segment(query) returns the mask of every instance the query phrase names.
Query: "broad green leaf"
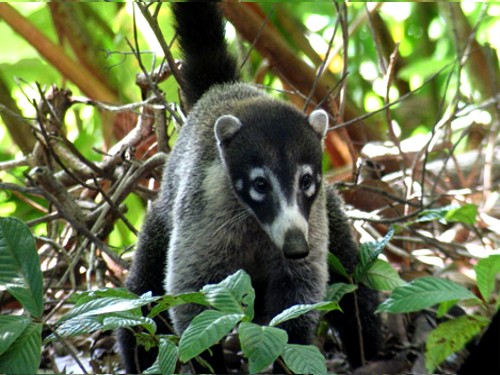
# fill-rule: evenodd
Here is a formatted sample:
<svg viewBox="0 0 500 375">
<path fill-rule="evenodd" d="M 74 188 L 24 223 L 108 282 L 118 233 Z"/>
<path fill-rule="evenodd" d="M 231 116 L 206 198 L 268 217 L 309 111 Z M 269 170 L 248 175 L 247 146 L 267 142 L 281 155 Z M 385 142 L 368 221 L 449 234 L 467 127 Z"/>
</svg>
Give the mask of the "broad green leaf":
<svg viewBox="0 0 500 375">
<path fill-rule="evenodd" d="M 257 373 L 261 372 L 269 366 L 282 354 L 288 339 L 287 332 L 279 328 L 271 327 L 263 327 L 253 323 L 244 322 L 240 324 L 238 331 L 242 350 L 244 355 L 249 361 L 249 369 L 250 373 Z"/>
<path fill-rule="evenodd" d="M 169 339 L 161 338 L 159 346 L 159 352 L 156 360 L 151 367 L 144 371 L 144 374 L 174 374 L 176 368 L 178 357 L 178 349 Z"/>
<path fill-rule="evenodd" d="M 161 297 L 141 296 L 133 299 L 118 297 L 106 297 L 88 300 L 88 301 L 76 306 L 67 314 L 62 317 L 60 321 L 68 320 L 76 317 L 80 318 L 111 313 L 127 311 L 135 309 L 146 305 L 159 299 Z"/>
<path fill-rule="evenodd" d="M 67 300 L 67 302 L 72 303 L 78 306 L 83 304 L 88 301 L 95 300 L 106 297 L 115 297 L 125 299 L 131 299 L 131 300 L 139 298 L 139 296 L 135 294 L 124 288 L 104 288 L 90 291 L 83 291 L 72 294 Z M 146 297 L 151 296 L 151 293 L 145 293 L 142 297 Z"/>
<path fill-rule="evenodd" d="M 130 314 L 118 314 L 111 316 L 106 316 L 102 321 L 102 327 L 100 328 L 102 331 L 111 330 L 115 330 L 119 328 L 129 327 L 136 326 L 141 326 L 145 328 L 149 333 L 154 334 L 156 331 L 156 324 L 154 320 L 147 317 L 137 316 Z"/>
<path fill-rule="evenodd" d="M 483 317 L 470 315 L 465 315 L 440 324 L 437 328 L 430 333 L 426 341 L 426 349 L 425 356 L 427 369 L 431 374 L 437 366 L 452 354 L 462 349 L 466 343 L 479 333 L 485 327 L 489 324 L 489 320 Z"/>
<path fill-rule="evenodd" d="M 316 346 L 310 345 L 301 345 L 287 344 L 282 355 L 284 361 L 288 368 L 296 374 L 327 374 L 327 369 L 325 363 L 325 358 Z"/>
<path fill-rule="evenodd" d="M 64 337 L 77 336 L 90 333 L 98 330 L 102 328 L 102 324 L 98 318 L 94 316 L 89 316 L 80 318 L 71 319 L 64 321 L 59 325 L 57 327 L 55 331 L 59 336 Z M 52 341 L 57 339 L 57 335 L 52 334 L 47 337 L 46 341 Z"/>
<path fill-rule="evenodd" d="M 41 349 L 42 339 L 41 341 L 42 324 L 36 323 L 30 323 L 29 325 L 10 347 L 7 351 L 0 355 L 0 373 L 11 374 L 37 374 L 41 356 Z"/>
<path fill-rule="evenodd" d="M 368 268 L 364 275 L 363 274 L 359 281 L 363 283 L 369 287 L 376 290 L 383 291 L 391 291 L 395 288 L 406 284 L 406 282 L 400 278 L 399 274 L 394 269 L 390 264 L 385 261 L 380 259 L 376 259 L 372 266 Z"/>
<path fill-rule="evenodd" d="M 328 301 L 338 302 L 342 299 L 345 294 L 351 293 L 358 289 L 358 287 L 356 284 L 338 283 L 334 283 L 328 287 L 325 300 Z"/>
<path fill-rule="evenodd" d="M 127 327 L 140 326 L 144 327 L 150 334 L 154 334 L 156 331 L 156 324 L 153 319 L 139 315 L 129 311 L 124 312 L 115 313 L 77 317 L 64 321 L 56 327 L 56 333 L 62 337 L 76 336 L 84 334 L 88 334 L 98 330 L 104 331 Z M 54 335 L 50 335 L 47 339 L 50 341 L 58 338 Z"/>
<path fill-rule="evenodd" d="M 338 257 L 331 253 L 328 253 L 328 264 L 330 269 L 335 273 L 344 277 L 349 278 L 349 276 L 343 265 Z"/>
<path fill-rule="evenodd" d="M 31 315 L 37 318 L 41 318 L 43 311 L 43 283 L 39 257 L 35 247 L 33 237 L 28 227 L 20 220 L 13 218 L 0 218 L 0 285 L 5 286 L 9 293 L 15 297 Z"/>
<path fill-rule="evenodd" d="M 162 374 L 173 374 L 176 368 L 178 357 L 178 348 L 170 341 L 166 339 L 161 339 L 160 341 L 159 352 L 158 356 L 160 369 Z"/>
<path fill-rule="evenodd" d="M 0 355 L 7 351 L 12 344 L 24 331 L 28 327 L 30 323 L 30 319 L 24 316 L 0 315 Z"/>
<path fill-rule="evenodd" d="M 206 299 L 212 307 L 223 312 L 232 313 L 245 313 L 250 320 L 253 319 L 255 292 L 251 284 L 251 280 L 248 274 L 242 270 L 240 270 L 229 276 L 218 284 L 213 284 L 207 285 L 201 290 L 205 295 Z"/>
<path fill-rule="evenodd" d="M 271 326 L 276 326 L 284 322 L 298 317 L 311 311 L 316 310 L 328 311 L 335 310 L 339 310 L 340 308 L 337 302 L 327 301 L 314 304 L 303 304 L 295 305 L 283 311 L 274 317 L 269 324 Z"/>
<path fill-rule="evenodd" d="M 492 255 L 487 258 L 481 259 L 475 267 L 476 276 L 478 289 L 480 290 L 482 296 L 486 302 L 488 302 L 494 289 L 495 285 L 496 276 L 500 271 L 500 255 Z"/>
<path fill-rule="evenodd" d="M 239 321 L 244 317 L 244 313 L 234 314 L 229 314 L 214 310 L 205 310 L 194 318 L 191 323 L 181 336 L 179 345 L 180 361 L 187 362 L 221 340 L 226 334 L 230 332 Z"/>
<path fill-rule="evenodd" d="M 432 277 L 424 277 L 415 280 L 408 284 L 396 288 L 392 293 L 388 299 L 379 305 L 376 312 L 404 313 L 418 311 L 446 301 L 454 300 L 477 299 L 475 295 L 463 287 L 453 282 L 443 279 Z"/>
</svg>

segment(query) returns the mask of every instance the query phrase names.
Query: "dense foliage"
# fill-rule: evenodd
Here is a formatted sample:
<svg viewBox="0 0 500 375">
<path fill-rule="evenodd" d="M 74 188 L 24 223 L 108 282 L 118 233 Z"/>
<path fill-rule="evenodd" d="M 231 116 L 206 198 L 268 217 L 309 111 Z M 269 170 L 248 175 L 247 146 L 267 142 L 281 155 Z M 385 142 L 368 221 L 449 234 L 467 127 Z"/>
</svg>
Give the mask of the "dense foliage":
<svg viewBox="0 0 500 375">
<path fill-rule="evenodd" d="M 223 3 L 232 50 L 240 56 L 242 76 L 307 111 L 320 105 L 330 113 L 332 126 L 325 144 L 324 170 L 329 183 L 338 183 L 361 243 L 362 264 L 350 276 L 332 256 L 330 266 L 353 280 L 385 292 L 379 312 L 415 314 L 432 308 L 440 324 L 425 343 L 409 325 L 407 340 L 427 354 L 427 370 L 458 368 L 449 357 L 484 329 L 499 306 L 498 287 L 500 236 L 499 57 L 500 5 L 492 3 L 262 3 Z M 161 351 L 163 371 L 169 372 L 179 356 L 184 363 L 197 354 L 183 352 L 183 338 L 155 338 L 151 317 L 141 317 L 138 307 L 155 302 L 160 311 L 183 299 L 171 296 L 159 301 L 147 296 L 134 296 L 115 288 L 122 285 L 147 204 L 156 197 L 163 164 L 184 118 L 177 80 L 178 56 L 168 5 L 159 3 L 60 3 L 0 3 L 0 34 L 3 38 L 0 64 L 0 218 L 0 254 L 0 304 L 0 332 L 6 332 L 0 345 L 0 372 L 35 372 L 39 365 L 42 339 L 54 334 L 44 345 L 42 365 L 60 373 L 55 346 L 61 343 L 78 363 L 78 356 L 69 337 L 118 327 L 141 325 Z M 231 327 L 239 325 L 241 345 L 251 371 L 259 371 L 279 356 L 294 372 L 320 372 L 317 349 L 292 347 L 271 327 L 252 326 L 248 311 L 233 312 Z M 247 345 L 245 338 L 256 334 L 277 339 L 274 354 L 265 360 L 261 350 Z M 356 286 L 331 286 L 327 300 L 336 301 Z M 109 367 L 91 361 L 92 371 L 113 371 L 117 361 Z M 464 315 L 453 318 L 449 309 L 459 301 Z M 196 302 L 212 304 L 202 292 Z M 400 372 L 423 372 L 419 367 L 408 367 Z M 84 317 L 79 323 L 71 319 L 77 313 Z M 112 311 L 101 310 L 105 305 L 117 307 Z M 223 314 L 227 310 L 210 305 Z M 70 302 L 77 306 L 68 313 Z"/>
</svg>

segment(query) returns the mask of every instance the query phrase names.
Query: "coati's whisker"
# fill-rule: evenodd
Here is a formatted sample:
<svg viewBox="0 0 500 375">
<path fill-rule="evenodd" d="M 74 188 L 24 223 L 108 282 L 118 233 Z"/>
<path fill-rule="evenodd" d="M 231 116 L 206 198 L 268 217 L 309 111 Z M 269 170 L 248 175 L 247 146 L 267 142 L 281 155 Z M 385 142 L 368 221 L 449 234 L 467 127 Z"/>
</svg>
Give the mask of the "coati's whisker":
<svg viewBox="0 0 500 375">
<path fill-rule="evenodd" d="M 242 210 L 238 211 L 240 212 L 234 214 L 234 216 L 229 219 L 225 222 L 215 231 L 213 235 L 215 236 L 222 230 L 230 226 L 235 223 L 243 221 L 245 219 L 251 215 L 251 213 L 246 209 Z"/>
</svg>

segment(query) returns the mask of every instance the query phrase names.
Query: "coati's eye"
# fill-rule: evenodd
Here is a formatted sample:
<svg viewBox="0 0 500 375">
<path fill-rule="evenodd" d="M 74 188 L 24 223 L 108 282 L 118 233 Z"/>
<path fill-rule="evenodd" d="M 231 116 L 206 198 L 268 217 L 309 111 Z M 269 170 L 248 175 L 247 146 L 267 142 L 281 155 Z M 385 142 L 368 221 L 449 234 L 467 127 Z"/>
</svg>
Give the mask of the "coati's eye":
<svg viewBox="0 0 500 375">
<path fill-rule="evenodd" d="M 261 176 L 257 177 L 253 180 L 253 186 L 256 192 L 263 194 L 267 193 L 269 191 L 270 187 L 269 182 L 263 177 L 259 177 Z"/>
<path fill-rule="evenodd" d="M 301 190 L 305 191 L 309 189 L 311 187 L 312 183 L 312 178 L 311 174 L 307 173 L 303 175 L 300 180 L 300 186 Z"/>
</svg>

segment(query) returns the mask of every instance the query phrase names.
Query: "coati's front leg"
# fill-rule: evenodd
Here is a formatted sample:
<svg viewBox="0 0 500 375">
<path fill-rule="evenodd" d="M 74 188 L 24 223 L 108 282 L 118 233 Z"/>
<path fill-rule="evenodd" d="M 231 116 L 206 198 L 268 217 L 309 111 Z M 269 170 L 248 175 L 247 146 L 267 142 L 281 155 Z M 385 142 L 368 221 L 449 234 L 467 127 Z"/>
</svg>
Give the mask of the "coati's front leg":
<svg viewBox="0 0 500 375">
<path fill-rule="evenodd" d="M 269 318 L 272 318 L 286 309 L 294 305 L 303 304 L 310 304 L 321 302 L 324 297 L 326 282 L 326 272 L 318 267 L 319 263 L 316 264 L 310 263 L 306 260 L 290 260 L 284 259 L 284 264 L 282 269 L 275 269 L 266 290 L 265 299 L 266 312 Z M 296 318 L 287 321 L 278 326 L 288 332 L 288 342 L 294 344 L 311 344 L 315 334 L 315 330 L 318 323 L 319 315 L 318 311 L 313 311 Z"/>
<path fill-rule="evenodd" d="M 199 245 L 193 244 L 188 245 L 181 240 L 172 244 L 171 250 L 175 259 L 170 265 L 168 270 L 167 283 L 168 293 L 175 295 L 186 292 L 199 291 L 206 285 L 220 282 L 228 275 L 234 272 L 229 271 L 225 272 L 225 263 L 217 263 L 218 256 L 213 256 L 210 262 L 204 257 L 193 257 L 189 252 L 198 250 L 200 254 L 211 252 L 204 249 L 200 249 Z M 170 316 L 177 334 L 182 335 L 195 317 L 204 311 L 207 307 L 200 305 L 191 303 L 174 307 L 169 310 Z M 227 373 L 222 345 L 221 343 L 217 343 L 199 355 L 201 358 L 210 365 L 211 369 L 217 374 Z M 209 373 L 210 369 L 202 365 L 196 359 L 191 361 L 196 374 Z"/>
<path fill-rule="evenodd" d="M 363 285 L 358 285 L 357 291 L 344 296 L 340 302 L 341 311 L 333 311 L 326 314 L 326 319 L 331 326 L 336 329 L 339 334 L 351 366 L 355 368 L 362 365 L 361 348 L 363 349 L 365 359 L 373 358 L 382 347 L 382 339 L 381 322 L 375 311 L 378 304 L 378 293 Z M 348 223 L 346 215 L 342 209 L 343 203 L 337 194 L 334 188 L 330 186 L 326 189 L 327 193 L 327 205 L 329 225 L 329 251 L 338 257 L 348 273 L 352 274 L 359 260 L 358 248 L 352 236 L 351 229 Z M 330 284 L 337 282 L 349 282 L 345 278 L 330 271 Z M 363 343 L 361 347 L 360 331 Z M 361 326 L 359 326 L 358 317 Z"/>
<path fill-rule="evenodd" d="M 305 260 L 290 260 L 284 259 L 283 268 L 277 267 L 273 270 L 273 275 L 266 289 L 265 296 L 264 311 L 268 318 L 270 319 L 293 305 L 304 304 L 310 304 L 322 301 L 324 294 L 326 283 L 325 270 L 320 270 L 316 267 L 310 264 Z M 278 326 L 286 331 L 288 335 L 288 343 L 295 344 L 308 345 L 312 343 L 315 333 L 319 318 L 319 311 L 311 311 L 297 318 L 286 321 Z M 280 374 L 287 373 L 287 369 L 282 367 L 282 362 L 276 361 L 273 367 L 273 373 Z M 256 319 L 261 311 L 256 310 Z"/>
<path fill-rule="evenodd" d="M 139 295 L 150 292 L 154 295 L 165 295 L 164 284 L 165 270 L 169 237 L 169 231 L 162 215 L 163 209 L 155 205 L 147 216 L 136 247 L 134 259 L 126 281 L 127 288 L 132 292 Z M 157 349 L 146 351 L 144 347 L 137 345 L 134 331 L 128 327 L 118 330 L 117 339 L 118 345 L 124 366 L 127 373 L 136 373 L 141 372 L 152 365 L 157 356 Z M 165 312 L 161 318 L 154 319 L 157 325 L 157 333 L 171 333 L 165 322 L 169 319 Z M 144 315 L 150 311 L 146 307 L 142 309 Z"/>
</svg>

